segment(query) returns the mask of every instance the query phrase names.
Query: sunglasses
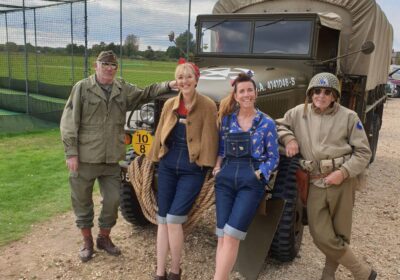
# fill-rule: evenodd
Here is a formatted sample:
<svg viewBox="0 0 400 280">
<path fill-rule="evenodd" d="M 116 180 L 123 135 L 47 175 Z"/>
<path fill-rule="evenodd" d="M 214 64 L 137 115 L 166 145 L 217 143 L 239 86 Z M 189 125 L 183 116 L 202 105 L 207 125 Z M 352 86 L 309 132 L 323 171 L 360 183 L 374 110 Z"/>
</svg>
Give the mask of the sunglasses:
<svg viewBox="0 0 400 280">
<path fill-rule="evenodd" d="M 322 89 L 318 88 L 313 90 L 313 94 L 318 95 L 320 95 L 322 93 L 326 96 L 330 96 L 332 94 L 332 90 L 328 89 Z"/>
<path fill-rule="evenodd" d="M 102 62 L 100 61 L 102 67 L 105 68 L 110 67 L 114 70 L 116 70 L 118 66 L 116 63 Z"/>
</svg>

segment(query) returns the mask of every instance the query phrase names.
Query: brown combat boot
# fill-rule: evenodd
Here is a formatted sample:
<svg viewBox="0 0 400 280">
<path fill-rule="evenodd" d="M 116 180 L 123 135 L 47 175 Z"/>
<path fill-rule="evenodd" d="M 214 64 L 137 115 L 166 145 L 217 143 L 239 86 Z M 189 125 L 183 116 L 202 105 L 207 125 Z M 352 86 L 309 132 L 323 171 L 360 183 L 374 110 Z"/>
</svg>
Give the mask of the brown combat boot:
<svg viewBox="0 0 400 280">
<path fill-rule="evenodd" d="M 93 246 L 94 247 L 92 234 L 91 233 L 91 228 L 82 228 L 81 231 L 83 238 L 84 243 L 79 253 L 79 258 L 80 258 L 82 262 L 86 262 L 93 258 L 92 257 L 94 252 Z"/>
<path fill-rule="evenodd" d="M 346 252 L 345 253 L 342 257 L 338 259 L 338 263 L 342 264 L 345 267 L 350 270 L 350 271 L 354 277 L 355 280 L 372 280 L 376 278 L 376 272 L 369 267 L 368 265 L 363 262 L 359 261 L 355 256 L 350 248 L 347 248 Z"/>
<path fill-rule="evenodd" d="M 335 261 L 334 261 L 327 258 L 326 257 L 325 266 L 323 270 L 321 280 L 335 280 L 335 273 L 337 269 L 339 264 Z"/>
<path fill-rule="evenodd" d="M 97 249 L 104 250 L 109 254 L 115 256 L 119 256 L 121 253 L 120 249 L 116 246 L 113 243 L 110 238 L 110 233 L 111 229 L 107 229 L 101 228 L 98 236 L 96 240 Z"/>
</svg>

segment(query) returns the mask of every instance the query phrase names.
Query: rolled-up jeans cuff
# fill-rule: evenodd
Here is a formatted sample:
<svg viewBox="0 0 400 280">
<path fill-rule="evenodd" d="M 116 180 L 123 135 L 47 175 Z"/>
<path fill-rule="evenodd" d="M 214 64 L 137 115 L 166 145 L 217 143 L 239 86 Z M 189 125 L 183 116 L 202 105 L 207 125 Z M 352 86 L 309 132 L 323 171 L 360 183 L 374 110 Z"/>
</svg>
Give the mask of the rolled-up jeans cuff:
<svg viewBox="0 0 400 280">
<path fill-rule="evenodd" d="M 167 224 L 167 222 L 166 217 L 162 217 L 158 215 L 157 215 L 156 219 L 157 217 L 157 223 L 160 224 Z"/>
<path fill-rule="evenodd" d="M 224 233 L 240 240 L 244 240 L 247 234 L 247 232 L 244 232 L 234 228 L 227 224 L 225 224 L 224 229 L 223 228 Z"/>
<path fill-rule="evenodd" d="M 224 236 L 224 232 L 223 229 L 219 228 L 216 228 L 215 235 L 216 233 L 217 237 L 223 237 Z"/>
<path fill-rule="evenodd" d="M 187 221 L 188 218 L 187 215 L 183 216 L 179 216 L 175 215 L 167 214 L 166 221 L 169 224 L 182 224 Z"/>
</svg>

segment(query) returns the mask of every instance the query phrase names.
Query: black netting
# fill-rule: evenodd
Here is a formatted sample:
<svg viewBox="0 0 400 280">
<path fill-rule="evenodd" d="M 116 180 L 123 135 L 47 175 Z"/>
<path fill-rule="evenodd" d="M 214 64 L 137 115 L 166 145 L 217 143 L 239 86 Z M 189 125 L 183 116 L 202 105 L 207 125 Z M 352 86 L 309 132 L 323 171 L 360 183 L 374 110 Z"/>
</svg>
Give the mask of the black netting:
<svg viewBox="0 0 400 280">
<path fill-rule="evenodd" d="M 94 0 L 82 1 L 76 0 L 66 4 L 43 7 L 37 7 L 55 3 L 50 1 L 25 0 L 25 16 L 23 10 L 2 8 L 1 4 L 9 4 L 9 1 L 0 1 L 0 112 L 10 112 L 23 113 L 44 120 L 58 122 L 64 105 L 72 87 L 77 81 L 94 72 L 94 61 L 100 51 L 112 49 L 120 59 L 120 67 L 117 75 L 128 81 L 143 87 L 151 83 L 173 79 L 177 57 L 184 55 L 168 40 L 168 33 L 173 29 L 177 37 L 185 32 L 187 27 L 189 1 L 183 0 L 169 1 L 171 0 L 139 1 L 122 0 L 122 26 L 120 22 L 120 0 Z M 196 5 L 192 5 L 192 13 L 196 14 Z M 22 0 L 11 3 L 22 6 Z M 186 43 L 180 46 L 186 52 Z M 194 34 L 193 19 L 191 33 Z M 85 19 L 85 6 L 88 14 Z"/>
</svg>

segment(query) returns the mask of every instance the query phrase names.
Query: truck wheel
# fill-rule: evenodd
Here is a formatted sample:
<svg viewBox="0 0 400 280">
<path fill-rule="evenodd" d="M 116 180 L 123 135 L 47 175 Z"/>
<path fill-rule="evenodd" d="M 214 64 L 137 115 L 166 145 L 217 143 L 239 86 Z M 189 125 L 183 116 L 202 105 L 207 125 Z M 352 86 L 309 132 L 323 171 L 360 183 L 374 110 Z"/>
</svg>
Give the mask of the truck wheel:
<svg viewBox="0 0 400 280">
<path fill-rule="evenodd" d="M 379 115 L 374 113 L 373 118 L 371 123 L 370 132 L 372 132 L 372 137 L 370 145 L 371 150 L 372 154 L 370 161 L 371 164 L 374 161 L 376 154 L 378 143 L 379 133 L 381 125 L 381 119 Z"/>
<path fill-rule="evenodd" d="M 298 158 L 290 158 L 283 156 L 281 156 L 274 188 L 272 198 L 282 199 L 286 200 L 286 202 L 281 219 L 271 245 L 270 252 L 270 256 L 275 259 L 282 262 L 288 262 L 293 260 L 298 254 L 301 244 L 304 226 L 302 222 L 303 218 L 303 205 L 299 196 L 298 193 L 296 177 L 296 171 L 299 167 L 299 162 Z"/>
<path fill-rule="evenodd" d="M 142 211 L 136 195 L 131 184 L 127 182 L 122 182 L 120 190 L 120 207 L 121 213 L 125 220 L 133 225 L 144 226 L 150 223 L 144 215 Z"/>
</svg>

